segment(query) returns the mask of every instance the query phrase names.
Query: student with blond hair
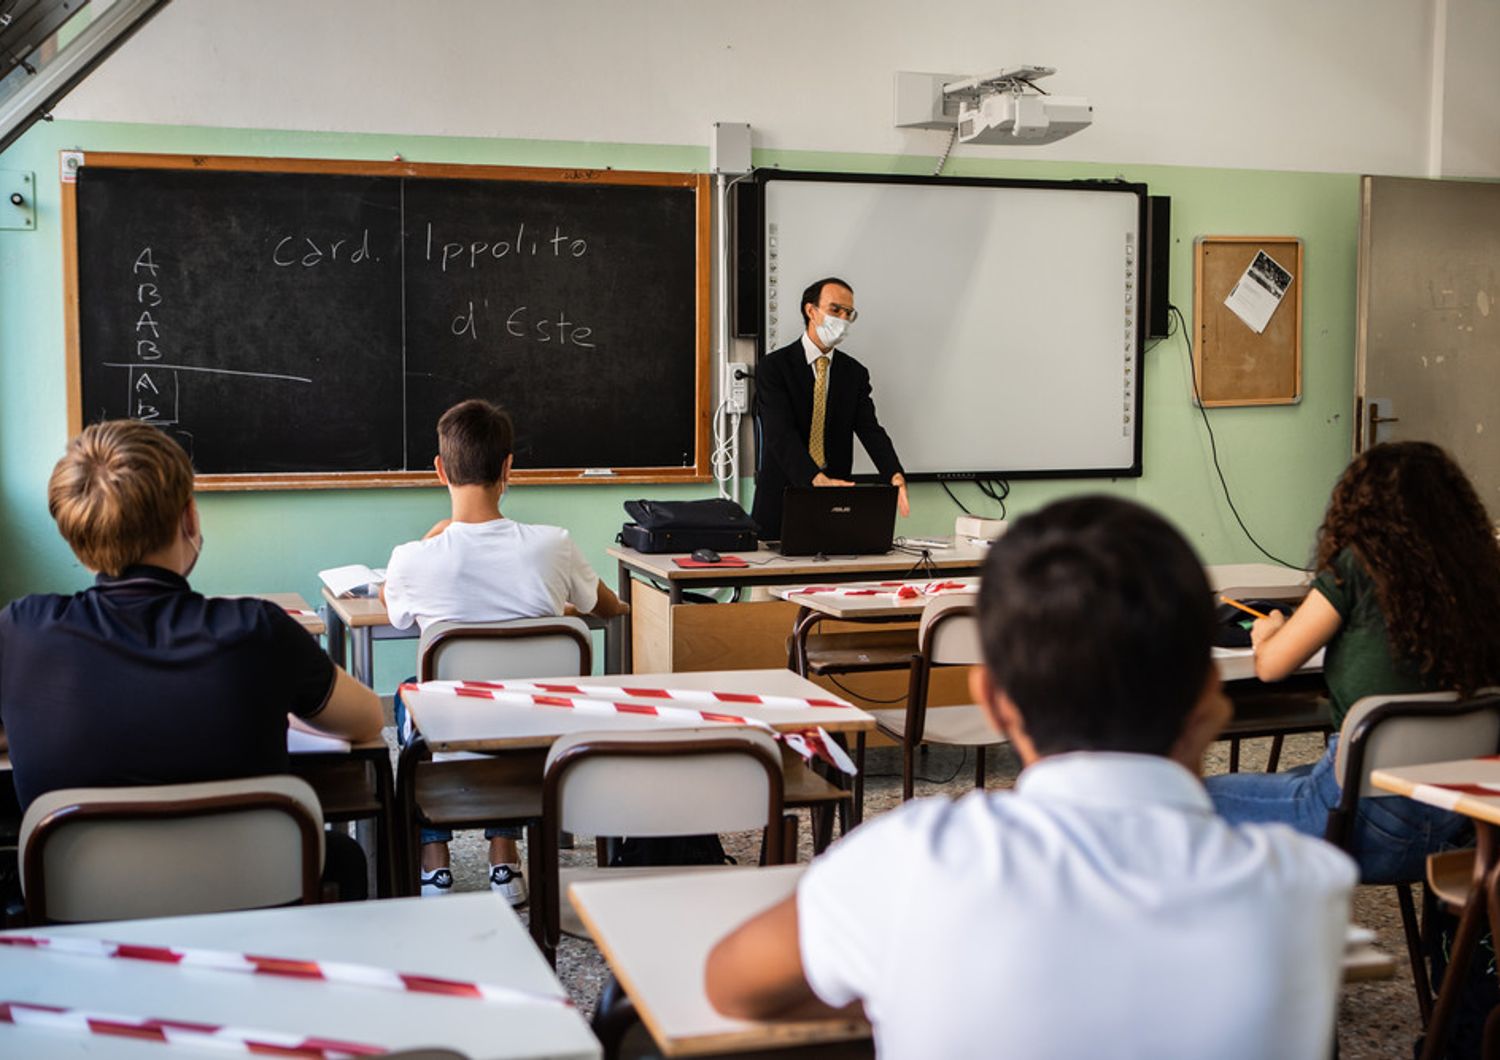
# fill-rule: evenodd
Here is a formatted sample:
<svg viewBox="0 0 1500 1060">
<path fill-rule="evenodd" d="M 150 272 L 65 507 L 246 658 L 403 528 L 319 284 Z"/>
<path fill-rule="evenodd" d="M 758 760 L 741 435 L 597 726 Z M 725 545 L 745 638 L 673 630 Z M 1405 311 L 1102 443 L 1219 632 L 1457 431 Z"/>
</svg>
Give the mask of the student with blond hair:
<svg viewBox="0 0 1500 1060">
<path fill-rule="evenodd" d="M 286 772 L 288 714 L 314 730 L 357 742 L 378 736 L 383 718 L 378 698 L 334 665 L 315 640 L 277 605 L 255 598 L 208 598 L 191 589 L 187 578 L 205 547 L 189 459 L 180 445 L 158 428 L 137 421 L 108 421 L 89 426 L 71 442 L 49 480 L 48 510 L 79 561 L 97 576 L 92 586 L 74 594 L 38 594 L 16 600 L 0 611 L 0 723 L 9 742 L 15 787 L 23 807 L 45 792 L 62 788 L 208 781 Z M 330 846 L 330 871 L 341 874 Z"/>
</svg>

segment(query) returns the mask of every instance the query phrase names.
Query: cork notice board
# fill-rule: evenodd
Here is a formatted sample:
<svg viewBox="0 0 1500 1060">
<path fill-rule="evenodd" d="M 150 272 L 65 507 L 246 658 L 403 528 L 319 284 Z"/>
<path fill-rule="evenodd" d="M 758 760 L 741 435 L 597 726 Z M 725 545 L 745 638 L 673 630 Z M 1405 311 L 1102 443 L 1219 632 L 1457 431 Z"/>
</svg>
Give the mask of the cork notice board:
<svg viewBox="0 0 1500 1060">
<path fill-rule="evenodd" d="M 1198 396 L 1204 406 L 1262 405 L 1299 403 L 1301 396 L 1301 353 L 1303 266 L 1303 243 L 1297 237 L 1201 236 L 1195 242 L 1195 283 L 1193 364 Z M 1291 275 L 1285 293 L 1262 332 L 1258 333 L 1224 302 L 1258 254 L 1264 252 Z"/>
</svg>

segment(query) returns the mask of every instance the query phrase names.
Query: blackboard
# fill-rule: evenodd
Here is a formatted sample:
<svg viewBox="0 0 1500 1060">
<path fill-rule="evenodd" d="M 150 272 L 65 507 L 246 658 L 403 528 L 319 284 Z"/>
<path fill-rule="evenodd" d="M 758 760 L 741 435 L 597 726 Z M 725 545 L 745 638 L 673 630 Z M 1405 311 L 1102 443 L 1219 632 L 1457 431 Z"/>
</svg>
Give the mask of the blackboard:
<svg viewBox="0 0 1500 1060">
<path fill-rule="evenodd" d="M 467 397 L 485 397 L 511 410 L 517 426 L 517 481 L 675 481 L 707 478 L 707 183 L 696 175 L 347 162 L 86 154 L 63 190 L 68 281 L 70 426 L 125 416 L 157 423 L 189 448 L 203 488 L 313 488 L 329 486 L 431 484 L 436 421 L 445 408 Z"/>
</svg>

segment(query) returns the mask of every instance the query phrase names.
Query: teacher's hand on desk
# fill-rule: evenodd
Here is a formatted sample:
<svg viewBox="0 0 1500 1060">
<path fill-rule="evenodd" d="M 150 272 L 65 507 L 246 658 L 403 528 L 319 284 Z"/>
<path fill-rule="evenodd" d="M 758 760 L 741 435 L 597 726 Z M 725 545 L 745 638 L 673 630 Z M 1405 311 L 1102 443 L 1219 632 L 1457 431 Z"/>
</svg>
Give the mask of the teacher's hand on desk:
<svg viewBox="0 0 1500 1060">
<path fill-rule="evenodd" d="M 906 481 L 900 472 L 891 477 L 891 484 L 898 488 L 898 511 L 903 518 L 910 515 L 910 506 Z"/>
<path fill-rule="evenodd" d="M 821 471 L 816 474 L 812 480 L 812 485 L 817 487 L 836 486 L 851 486 L 855 484 L 851 481 L 832 478 Z"/>
</svg>

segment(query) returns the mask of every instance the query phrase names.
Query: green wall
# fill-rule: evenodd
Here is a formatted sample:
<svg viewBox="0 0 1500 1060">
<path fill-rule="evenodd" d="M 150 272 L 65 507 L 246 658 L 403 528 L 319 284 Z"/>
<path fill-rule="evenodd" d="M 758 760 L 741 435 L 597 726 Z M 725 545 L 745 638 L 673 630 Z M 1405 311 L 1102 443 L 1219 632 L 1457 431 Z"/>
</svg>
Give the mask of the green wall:
<svg viewBox="0 0 1500 1060">
<path fill-rule="evenodd" d="M 34 231 L 0 231 L 0 541 L 8 560 L 0 574 L 0 599 L 33 591 L 72 591 L 91 580 L 57 536 L 46 511 L 45 480 L 67 437 L 57 151 L 65 149 L 368 159 L 687 170 L 707 166 L 706 150 L 698 147 L 354 135 L 61 122 L 38 124 L 0 158 L 2 167 L 36 172 L 38 225 Z M 1193 238 L 1205 234 L 1296 235 L 1306 240 L 1303 403 L 1296 406 L 1211 411 L 1223 468 L 1241 513 L 1264 545 L 1288 560 L 1304 560 L 1329 489 L 1350 451 L 1358 213 L 1358 176 L 1190 168 L 989 161 L 961 158 L 949 162 L 948 174 L 1056 179 L 1124 177 L 1173 198 L 1172 300 L 1191 318 Z M 207 544 L 193 583 L 207 593 L 294 590 L 317 599 L 316 570 L 353 561 L 383 566 L 392 545 L 419 535 L 446 513 L 446 495 L 435 488 L 200 495 Z M 1249 562 L 1261 557 L 1238 529 L 1222 498 L 1190 387 L 1185 347 L 1177 336 L 1150 349 L 1144 363 L 1144 475 L 1141 479 L 1017 482 L 1010 497 L 1012 515 L 1078 490 L 1107 490 L 1138 498 L 1173 518 L 1209 562 Z M 513 518 L 566 525 L 607 580 L 615 576 L 604 554 L 622 520 L 621 502 L 634 496 L 709 496 L 713 487 L 578 486 L 517 488 L 503 506 Z M 931 172 L 932 158 L 757 151 L 756 165 L 843 171 Z M 950 533 L 956 509 L 935 484 L 915 487 L 910 533 Z M 386 691 L 413 669 L 411 642 L 393 642 L 378 646 L 379 686 Z M 960 497 L 978 514 L 996 510 L 971 487 L 957 486 Z"/>
</svg>

